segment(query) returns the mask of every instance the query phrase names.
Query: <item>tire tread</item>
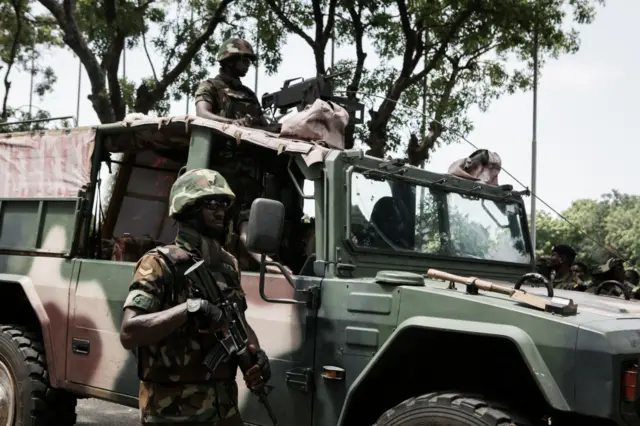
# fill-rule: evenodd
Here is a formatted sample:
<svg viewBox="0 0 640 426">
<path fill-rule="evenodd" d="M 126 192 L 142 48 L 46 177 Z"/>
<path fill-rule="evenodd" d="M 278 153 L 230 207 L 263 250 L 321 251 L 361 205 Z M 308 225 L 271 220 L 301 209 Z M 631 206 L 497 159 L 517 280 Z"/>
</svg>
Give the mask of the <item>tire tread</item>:
<svg viewBox="0 0 640 426">
<path fill-rule="evenodd" d="M 392 408 L 386 411 L 378 420 L 374 426 L 382 426 L 391 418 L 405 414 L 410 411 L 421 408 L 439 407 L 442 408 L 455 408 L 470 414 L 489 425 L 494 426 L 525 426 L 529 423 L 516 418 L 500 408 L 484 400 L 480 397 L 468 395 L 463 393 L 447 392 L 433 392 L 421 396 L 409 398 Z"/>
<path fill-rule="evenodd" d="M 76 424 L 76 405 L 77 401 L 75 396 L 63 390 L 52 388 L 49 383 L 49 375 L 47 369 L 45 352 L 41 337 L 36 333 L 20 325 L 0 325 L 0 332 L 10 337 L 17 346 L 24 359 L 30 381 L 31 401 L 30 425 L 35 426 L 55 424 L 57 426 L 71 426 Z"/>
</svg>

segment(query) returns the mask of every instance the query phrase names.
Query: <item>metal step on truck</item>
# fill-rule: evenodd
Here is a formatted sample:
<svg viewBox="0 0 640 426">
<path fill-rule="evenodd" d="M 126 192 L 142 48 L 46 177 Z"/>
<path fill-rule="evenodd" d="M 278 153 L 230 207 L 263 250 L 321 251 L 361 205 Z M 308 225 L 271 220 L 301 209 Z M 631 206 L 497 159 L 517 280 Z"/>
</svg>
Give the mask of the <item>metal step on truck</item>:
<svg viewBox="0 0 640 426">
<path fill-rule="evenodd" d="M 255 251 L 281 253 L 276 259 L 293 271 L 293 275 L 242 270 L 242 284 L 249 302 L 247 317 L 271 361 L 273 389 L 268 397 L 280 426 L 555 425 L 640 425 L 637 379 L 640 350 L 640 306 L 631 301 L 526 285 L 535 266 L 522 195 L 509 187 L 491 185 L 419 169 L 398 161 L 368 157 L 362 151 L 335 149 L 262 131 L 187 116 L 131 120 L 93 127 L 0 135 L 0 425 L 74 425 L 76 399 L 91 397 L 137 408 L 138 382 L 135 355 L 121 346 L 119 339 L 122 311 L 136 260 L 150 248 L 172 241 L 177 228 L 167 216 L 168 191 L 182 168 L 217 168 L 221 143 L 230 145 L 278 182 L 282 214 L 251 214 L 253 239 L 283 234 L 279 247 L 254 246 Z M 263 406 L 247 390 L 241 390 L 239 407 L 247 425 L 272 425 Z M 105 183 L 109 167 L 119 169 L 111 188 Z"/>
</svg>

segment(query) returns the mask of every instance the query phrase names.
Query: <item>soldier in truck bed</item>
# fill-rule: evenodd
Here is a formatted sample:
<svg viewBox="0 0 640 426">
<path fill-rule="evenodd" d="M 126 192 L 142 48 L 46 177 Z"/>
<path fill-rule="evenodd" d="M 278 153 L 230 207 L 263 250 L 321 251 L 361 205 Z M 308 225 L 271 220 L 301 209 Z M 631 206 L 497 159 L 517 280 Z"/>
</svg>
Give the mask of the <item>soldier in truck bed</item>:
<svg viewBox="0 0 640 426">
<path fill-rule="evenodd" d="M 245 76 L 250 66 L 257 58 L 250 43 L 240 38 L 230 38 L 222 43 L 216 57 L 220 65 L 219 74 L 213 78 L 201 82 L 195 94 L 196 110 L 197 116 L 215 120 L 221 118 L 232 119 L 234 124 L 244 126 L 268 126 L 268 122 L 263 113 L 259 100 L 253 91 L 242 83 L 240 78 Z M 232 190 L 236 195 L 236 202 L 229 214 L 229 227 L 231 232 L 228 237 L 227 246 L 240 263 L 243 270 L 248 270 L 247 265 L 255 264 L 259 258 L 257 254 L 248 252 L 243 245 L 246 239 L 246 222 L 252 202 L 263 193 L 264 170 L 254 152 L 246 152 L 245 146 L 237 146 L 235 141 L 221 139 L 219 149 L 214 151 L 217 158 L 213 160 L 213 167 L 225 177 Z M 268 272 L 280 273 L 279 269 L 268 266 Z"/>
<path fill-rule="evenodd" d="M 232 38 L 223 42 L 217 54 L 216 59 L 220 65 L 219 73 L 216 77 L 201 82 L 195 94 L 196 115 L 204 118 L 215 119 L 221 117 L 234 120 L 238 125 L 247 126 L 265 126 L 269 124 L 262 111 L 260 103 L 255 93 L 241 82 L 240 78 L 246 75 L 251 64 L 257 59 L 252 47 L 247 41 L 237 38 Z"/>
</svg>

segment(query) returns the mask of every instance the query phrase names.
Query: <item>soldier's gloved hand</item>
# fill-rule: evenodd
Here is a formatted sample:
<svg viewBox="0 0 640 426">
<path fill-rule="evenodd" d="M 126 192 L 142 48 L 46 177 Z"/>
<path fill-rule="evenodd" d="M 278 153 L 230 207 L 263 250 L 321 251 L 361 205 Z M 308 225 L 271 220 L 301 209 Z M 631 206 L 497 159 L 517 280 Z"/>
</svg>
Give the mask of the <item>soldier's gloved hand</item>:
<svg viewBox="0 0 640 426">
<path fill-rule="evenodd" d="M 252 390 L 257 390 L 263 387 L 264 385 L 269 379 L 271 375 L 269 361 L 265 352 L 261 349 L 257 348 L 253 345 L 249 345 L 248 348 L 251 353 L 255 363 L 246 373 L 244 377 L 247 387 Z"/>
<path fill-rule="evenodd" d="M 247 114 L 243 118 L 234 120 L 233 123 L 235 125 L 247 127 L 252 125 L 253 123 L 253 117 Z"/>
<path fill-rule="evenodd" d="M 187 302 L 187 308 L 188 316 L 194 320 L 196 327 L 200 330 L 211 330 L 220 327 L 223 313 L 221 309 L 217 306 L 204 299 L 189 299 Z"/>
</svg>

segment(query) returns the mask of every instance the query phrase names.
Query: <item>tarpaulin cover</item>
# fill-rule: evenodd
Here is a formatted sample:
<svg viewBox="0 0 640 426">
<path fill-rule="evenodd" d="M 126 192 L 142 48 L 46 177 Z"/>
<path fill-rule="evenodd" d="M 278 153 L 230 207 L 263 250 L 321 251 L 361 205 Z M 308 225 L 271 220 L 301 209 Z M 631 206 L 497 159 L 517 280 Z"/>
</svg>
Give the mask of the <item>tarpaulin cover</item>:
<svg viewBox="0 0 640 426">
<path fill-rule="evenodd" d="M 118 125 L 124 127 L 130 127 L 136 131 L 133 135 L 129 132 L 110 132 L 104 141 L 105 151 L 112 152 L 137 151 L 162 148 L 189 148 L 190 129 L 197 127 L 210 129 L 217 135 L 245 142 L 281 153 L 300 154 L 308 166 L 323 161 L 330 149 L 317 143 L 296 138 L 286 137 L 260 129 L 245 127 L 192 116 L 152 117 L 136 113 L 128 115 L 123 121 L 108 126 Z"/>
<path fill-rule="evenodd" d="M 0 198 L 67 198 L 76 197 L 83 186 L 90 182 L 91 160 L 95 142 L 95 129 L 82 128 L 71 130 L 8 134 L 0 134 Z"/>
</svg>

